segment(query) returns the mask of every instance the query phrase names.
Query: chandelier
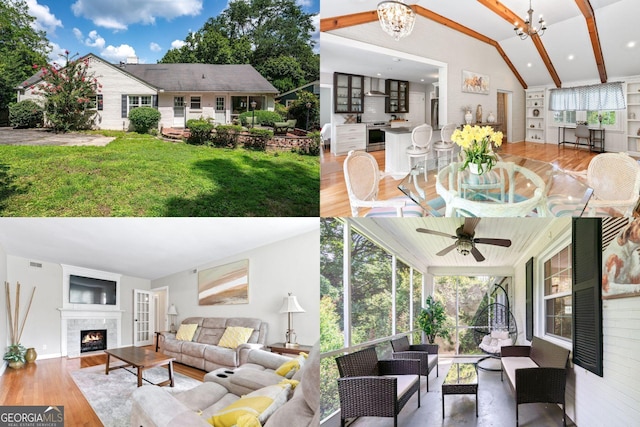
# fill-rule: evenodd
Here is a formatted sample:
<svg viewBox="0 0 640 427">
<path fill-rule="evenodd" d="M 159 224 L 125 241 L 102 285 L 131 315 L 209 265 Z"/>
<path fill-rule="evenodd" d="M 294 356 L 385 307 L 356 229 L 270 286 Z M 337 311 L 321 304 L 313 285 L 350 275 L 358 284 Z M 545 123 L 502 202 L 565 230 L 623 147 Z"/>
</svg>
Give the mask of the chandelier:
<svg viewBox="0 0 640 427">
<path fill-rule="evenodd" d="M 379 3 L 377 9 L 379 21 L 383 30 L 397 41 L 404 37 L 408 36 L 412 32 L 415 21 L 415 12 L 407 5 L 400 0 L 387 0 Z"/>
<path fill-rule="evenodd" d="M 517 22 L 514 25 L 514 30 L 519 37 L 523 40 L 532 35 L 537 34 L 541 37 L 546 29 L 546 24 L 541 14 L 538 22 L 539 26 L 535 28 L 532 24 L 533 20 L 533 10 L 531 7 L 531 0 L 529 2 L 530 4 L 528 12 L 527 11 L 528 17 L 524 21 L 526 28 L 518 27 Z"/>
</svg>

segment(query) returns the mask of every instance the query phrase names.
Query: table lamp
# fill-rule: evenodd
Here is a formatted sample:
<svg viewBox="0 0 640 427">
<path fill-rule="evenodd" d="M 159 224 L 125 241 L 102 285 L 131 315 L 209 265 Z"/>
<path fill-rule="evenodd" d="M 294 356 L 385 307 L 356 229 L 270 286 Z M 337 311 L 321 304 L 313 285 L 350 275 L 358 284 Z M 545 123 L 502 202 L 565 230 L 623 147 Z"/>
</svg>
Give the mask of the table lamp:
<svg viewBox="0 0 640 427">
<path fill-rule="evenodd" d="M 176 331 L 175 318 L 178 314 L 176 308 L 174 304 L 171 304 L 167 313 L 170 317 L 171 321 L 170 330 L 170 332 L 175 333 Z"/>
<path fill-rule="evenodd" d="M 283 298 L 283 303 L 280 309 L 279 313 L 288 313 L 288 328 L 286 334 L 286 338 L 285 347 L 290 348 L 294 348 L 299 346 L 296 341 L 296 335 L 292 327 L 292 317 L 293 313 L 306 312 L 299 304 L 297 300 L 297 297 L 292 295 L 292 293 L 288 293 L 288 296 Z"/>
</svg>

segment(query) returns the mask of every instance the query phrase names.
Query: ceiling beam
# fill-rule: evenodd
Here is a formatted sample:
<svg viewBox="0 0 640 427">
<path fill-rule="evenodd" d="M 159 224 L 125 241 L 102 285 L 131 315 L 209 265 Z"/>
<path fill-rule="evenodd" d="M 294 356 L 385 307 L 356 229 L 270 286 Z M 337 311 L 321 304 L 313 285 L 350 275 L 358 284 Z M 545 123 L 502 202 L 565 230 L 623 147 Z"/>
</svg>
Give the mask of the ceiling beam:
<svg viewBox="0 0 640 427">
<path fill-rule="evenodd" d="M 411 8 L 419 15 L 459 32 L 495 47 L 500 55 L 524 89 L 527 89 L 527 85 L 515 67 L 497 41 L 490 38 L 467 27 L 433 12 L 418 5 L 412 5 Z M 364 12 L 341 16 L 321 19 L 320 24 L 320 31 L 325 32 L 347 27 L 373 22 L 378 20 L 377 11 Z"/>
<path fill-rule="evenodd" d="M 597 65 L 601 83 L 606 83 L 608 79 L 599 37 L 594 12 L 589 0 L 575 0 L 578 7 L 585 18 L 589 34 L 591 41 L 595 59 Z"/>
<path fill-rule="evenodd" d="M 378 21 L 377 10 L 369 11 L 329 18 L 320 19 L 320 31 L 324 32 L 347 27 Z"/>
<path fill-rule="evenodd" d="M 476 0 L 502 18 L 506 20 L 515 26 L 524 28 L 526 25 L 524 20 L 497 0 Z M 557 87 L 561 87 L 561 81 L 540 39 L 539 35 L 535 34 L 530 37 L 541 57 L 552 79 Z"/>
</svg>

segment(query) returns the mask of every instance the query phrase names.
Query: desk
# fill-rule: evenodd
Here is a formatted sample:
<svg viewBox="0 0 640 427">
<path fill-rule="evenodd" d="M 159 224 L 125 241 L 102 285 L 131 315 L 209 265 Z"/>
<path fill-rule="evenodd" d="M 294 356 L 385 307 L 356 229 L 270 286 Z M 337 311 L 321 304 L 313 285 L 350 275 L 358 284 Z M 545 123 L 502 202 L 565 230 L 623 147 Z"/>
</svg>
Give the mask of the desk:
<svg viewBox="0 0 640 427">
<path fill-rule="evenodd" d="M 589 147 L 590 151 L 597 152 L 605 152 L 605 128 L 589 128 L 590 136 L 590 143 Z M 558 144 L 574 144 L 575 146 L 575 141 L 566 141 L 565 133 L 566 129 L 575 130 L 575 126 L 559 126 L 558 129 Z M 587 146 L 587 144 L 581 143 L 577 145 Z"/>
<path fill-rule="evenodd" d="M 581 216 L 594 190 L 589 187 L 553 164 L 512 155 L 505 154 L 499 156 L 499 163 L 504 166 L 495 168 L 493 172 L 501 174 L 499 179 L 504 180 L 504 187 L 484 189 L 472 183 L 468 170 L 459 171 L 460 164 L 455 162 L 440 171 L 437 176 L 436 190 L 447 203 L 447 212 L 434 211 L 425 196 L 428 183 L 424 181 L 424 162 L 419 162 L 401 182 L 398 187 L 401 191 L 416 202 L 431 215 L 438 216 L 460 214 L 466 210 L 466 214 L 473 213 L 473 207 L 482 207 L 483 216 L 504 216 L 512 213 L 510 208 L 528 208 L 521 203 L 535 197 L 536 188 L 543 187 L 541 198 L 532 204 L 531 209 L 537 208 L 537 212 L 527 211 L 527 216 Z M 493 209 L 494 214 L 486 214 L 488 209 Z M 519 206 L 508 206 L 509 202 Z M 468 211 L 469 202 L 473 203 Z"/>
</svg>

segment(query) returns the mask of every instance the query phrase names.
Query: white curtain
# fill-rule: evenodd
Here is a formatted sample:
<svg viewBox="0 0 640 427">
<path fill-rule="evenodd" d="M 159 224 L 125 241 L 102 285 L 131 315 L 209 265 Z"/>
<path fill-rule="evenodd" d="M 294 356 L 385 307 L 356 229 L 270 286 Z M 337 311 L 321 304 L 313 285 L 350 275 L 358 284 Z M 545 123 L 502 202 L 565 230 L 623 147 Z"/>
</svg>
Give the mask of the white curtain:
<svg viewBox="0 0 640 427">
<path fill-rule="evenodd" d="M 586 111 L 621 110 L 626 108 L 622 82 L 607 83 L 594 85 L 569 88 L 550 89 L 549 108 L 552 111 Z"/>
</svg>

